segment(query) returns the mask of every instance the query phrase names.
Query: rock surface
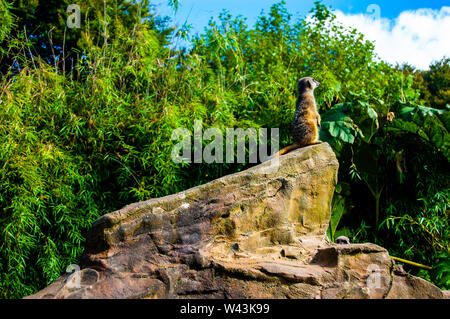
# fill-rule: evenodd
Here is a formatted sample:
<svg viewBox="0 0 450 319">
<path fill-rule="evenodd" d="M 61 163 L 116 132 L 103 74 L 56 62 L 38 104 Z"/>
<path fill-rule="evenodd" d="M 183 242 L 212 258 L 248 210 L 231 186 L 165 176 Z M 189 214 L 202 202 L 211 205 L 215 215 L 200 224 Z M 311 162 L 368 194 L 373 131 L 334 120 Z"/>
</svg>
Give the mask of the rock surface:
<svg viewBox="0 0 450 319">
<path fill-rule="evenodd" d="M 49 286 L 28 298 L 444 298 L 443 292 L 427 281 L 408 275 L 392 261 L 384 248 L 371 244 L 354 244 L 340 245 L 329 242 L 326 237 L 332 197 L 337 179 L 338 161 L 327 143 L 300 149 L 249 169 L 173 195 L 134 204 L 102 217 L 95 222 L 88 236 L 85 251 L 79 262 L 81 270 L 62 276 Z"/>
</svg>

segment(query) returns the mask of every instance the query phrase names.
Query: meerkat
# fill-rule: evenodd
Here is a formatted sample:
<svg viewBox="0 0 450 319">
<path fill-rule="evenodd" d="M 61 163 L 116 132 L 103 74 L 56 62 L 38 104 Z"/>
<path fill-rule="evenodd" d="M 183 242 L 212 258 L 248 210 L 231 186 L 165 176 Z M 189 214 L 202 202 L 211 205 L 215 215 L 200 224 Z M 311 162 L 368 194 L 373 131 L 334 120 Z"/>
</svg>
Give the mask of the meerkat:
<svg viewBox="0 0 450 319">
<path fill-rule="evenodd" d="M 318 139 L 318 130 L 321 126 L 321 119 L 317 109 L 316 102 L 314 96 L 314 89 L 318 87 L 321 84 L 312 77 L 304 77 L 298 81 L 298 94 L 292 129 L 292 134 L 294 143 L 284 148 L 277 153 L 271 156 L 271 158 L 282 155 L 301 147 L 321 143 Z"/>
</svg>

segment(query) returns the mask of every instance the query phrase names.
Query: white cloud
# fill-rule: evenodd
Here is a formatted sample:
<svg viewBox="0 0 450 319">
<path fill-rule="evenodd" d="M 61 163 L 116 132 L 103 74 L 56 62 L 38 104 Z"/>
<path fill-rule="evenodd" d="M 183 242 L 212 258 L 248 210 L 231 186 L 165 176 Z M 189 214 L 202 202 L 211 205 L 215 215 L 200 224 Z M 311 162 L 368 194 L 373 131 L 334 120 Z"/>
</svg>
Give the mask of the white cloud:
<svg viewBox="0 0 450 319">
<path fill-rule="evenodd" d="M 338 21 L 344 25 L 354 27 L 364 34 L 367 39 L 375 42 L 375 51 L 382 59 L 392 64 L 408 62 L 420 69 L 427 69 L 432 62 L 440 59 L 445 56 L 450 57 L 450 7 L 443 7 L 439 10 L 427 9 L 420 9 L 412 11 L 403 11 L 396 19 L 392 20 L 384 18 L 378 19 L 373 19 L 369 14 L 365 15 L 361 14 L 356 15 L 352 14 L 346 14 L 338 10 L 334 11 Z"/>
</svg>

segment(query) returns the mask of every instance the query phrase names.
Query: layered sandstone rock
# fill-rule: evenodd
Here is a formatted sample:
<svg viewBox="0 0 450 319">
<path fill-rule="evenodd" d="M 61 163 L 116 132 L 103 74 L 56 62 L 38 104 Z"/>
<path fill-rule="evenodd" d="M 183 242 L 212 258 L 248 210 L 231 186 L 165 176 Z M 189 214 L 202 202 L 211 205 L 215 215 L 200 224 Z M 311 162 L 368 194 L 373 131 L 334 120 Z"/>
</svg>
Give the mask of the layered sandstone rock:
<svg viewBox="0 0 450 319">
<path fill-rule="evenodd" d="M 62 276 L 48 287 L 28 298 L 443 298 L 444 294 L 438 288 L 424 280 L 408 275 L 393 263 L 385 249 L 373 244 L 357 244 L 341 245 L 330 243 L 325 236 L 329 222 L 331 202 L 337 178 L 338 163 L 329 145 L 324 143 L 303 148 L 236 174 L 227 176 L 177 194 L 130 205 L 120 210 L 104 216 L 95 222 L 88 236 L 85 252 L 80 260 L 80 271 Z"/>
</svg>

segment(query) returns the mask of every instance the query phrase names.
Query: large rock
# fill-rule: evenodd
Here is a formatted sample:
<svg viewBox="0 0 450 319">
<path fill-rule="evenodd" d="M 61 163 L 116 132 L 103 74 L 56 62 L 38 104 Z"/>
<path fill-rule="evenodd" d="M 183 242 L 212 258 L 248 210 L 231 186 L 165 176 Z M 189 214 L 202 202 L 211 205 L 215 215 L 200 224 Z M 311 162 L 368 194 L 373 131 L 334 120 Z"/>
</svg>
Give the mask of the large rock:
<svg viewBox="0 0 450 319">
<path fill-rule="evenodd" d="M 423 280 L 409 275 L 394 265 L 385 249 L 372 244 L 359 244 L 339 245 L 331 243 L 326 238 L 331 202 L 337 178 L 338 163 L 329 145 L 324 143 L 303 148 L 239 173 L 227 176 L 177 194 L 130 205 L 120 210 L 104 216 L 95 222 L 87 238 L 86 250 L 80 260 L 81 270 L 61 277 L 49 286 L 28 298 L 418 298 L 443 298 L 442 290 Z"/>
</svg>

